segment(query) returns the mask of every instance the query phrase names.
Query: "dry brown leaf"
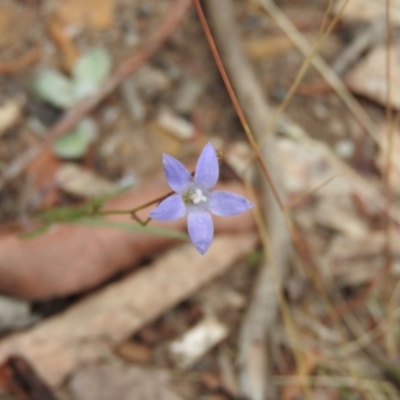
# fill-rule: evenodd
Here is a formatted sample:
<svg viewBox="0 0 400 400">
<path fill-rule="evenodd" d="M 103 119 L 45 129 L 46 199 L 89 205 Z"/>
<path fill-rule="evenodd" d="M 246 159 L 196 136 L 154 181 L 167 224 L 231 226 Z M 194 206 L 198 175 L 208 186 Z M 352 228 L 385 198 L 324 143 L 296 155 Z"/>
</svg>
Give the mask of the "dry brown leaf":
<svg viewBox="0 0 400 400">
<path fill-rule="evenodd" d="M 45 233 L 30 239 L 23 239 L 15 235 L 4 235 L 0 241 L 0 291 L 25 298 L 42 299 L 78 293 L 96 286 L 114 274 L 132 265 L 143 257 L 151 255 L 177 242 L 176 239 L 133 233 L 122 230 L 99 227 L 91 227 L 80 225 L 63 224 L 54 226 Z M 160 184 L 154 179 L 152 184 L 132 192 L 126 193 L 107 202 L 106 208 L 128 210 L 153 200 L 169 192 L 164 183 Z M 231 218 L 215 218 L 215 232 L 244 232 L 254 229 L 253 213 L 248 212 Z M 184 231 L 187 223 L 183 218 L 177 221 L 167 222 L 151 221 L 152 226 Z M 243 194 L 243 187 L 238 183 L 220 186 L 227 190 Z M 110 220 L 136 223 L 131 217 L 126 215 L 110 217 Z M 145 220 L 150 208 L 139 214 Z"/>
<path fill-rule="evenodd" d="M 79 57 L 79 52 L 77 48 L 69 37 L 65 34 L 64 28 L 60 22 L 57 17 L 51 16 L 48 21 L 48 30 L 53 40 L 57 46 L 61 54 L 62 64 L 64 69 L 69 73 L 72 71 L 75 64 Z"/>
<path fill-rule="evenodd" d="M 129 362 L 143 364 L 148 364 L 151 360 L 152 355 L 152 351 L 150 347 L 145 344 L 139 343 L 134 342 L 130 340 L 123 342 L 116 347 L 114 351 L 120 357 L 125 360 Z"/>
<path fill-rule="evenodd" d="M 247 53 L 250 58 L 254 60 L 261 60 L 265 58 L 271 57 L 275 57 L 281 54 L 286 52 L 294 47 L 293 42 L 285 34 L 284 36 L 272 37 L 269 36 L 265 37 L 250 38 L 245 41 L 244 46 Z"/>
<path fill-rule="evenodd" d="M 384 106 L 386 105 L 387 95 L 386 48 L 384 44 L 377 47 L 373 50 L 350 71 L 346 78 L 346 83 L 351 90 L 358 94 L 366 97 Z M 390 47 L 391 57 L 391 77 L 390 81 L 391 89 L 391 103 L 394 108 L 399 109 L 400 105 L 400 43 L 395 43 Z"/>
<path fill-rule="evenodd" d="M 236 235 L 215 237 L 213 244 L 207 253 L 201 256 L 191 244 L 186 243 L 170 251 L 145 268 L 126 276 L 123 280 L 111 284 L 100 291 L 89 296 L 66 311 L 43 322 L 30 330 L 9 337 L 0 342 L 0 362 L 11 354 L 19 353 L 31 361 L 45 380 L 54 386 L 63 381 L 67 375 L 82 365 L 109 357 L 115 345 L 130 336 L 142 327 L 182 301 L 203 285 L 224 273 L 239 259 L 243 257 L 257 245 L 257 236 L 252 232 Z M 59 269 L 56 274 L 63 276 Z M 88 267 L 83 264 L 80 268 Z"/>
<path fill-rule="evenodd" d="M 60 2 L 57 10 L 57 14 L 62 22 L 65 24 L 80 25 L 84 25 L 96 29 L 106 29 L 112 26 L 114 19 L 114 12 L 116 4 L 116 0 L 66 0 Z"/>
</svg>

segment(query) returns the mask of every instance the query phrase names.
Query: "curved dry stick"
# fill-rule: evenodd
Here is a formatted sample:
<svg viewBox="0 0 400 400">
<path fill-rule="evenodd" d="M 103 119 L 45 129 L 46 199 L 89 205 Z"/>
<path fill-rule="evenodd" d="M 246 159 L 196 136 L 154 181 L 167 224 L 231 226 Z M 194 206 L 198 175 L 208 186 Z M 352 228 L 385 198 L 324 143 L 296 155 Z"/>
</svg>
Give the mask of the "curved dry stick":
<svg viewBox="0 0 400 400">
<path fill-rule="evenodd" d="M 41 154 L 44 148 L 50 144 L 54 139 L 64 134 L 74 127 L 76 123 L 116 89 L 122 81 L 136 70 L 157 51 L 176 29 L 179 23 L 188 10 L 191 4 L 191 0 L 177 0 L 172 7 L 160 28 L 155 33 L 142 47 L 141 51 L 136 52 L 131 57 L 124 61 L 108 80 L 101 86 L 97 93 L 82 101 L 64 115 L 46 134 L 46 140 L 28 149 L 9 164 L 0 176 L 0 190 L 9 181 L 17 176 L 25 169 L 28 164 Z"/>
</svg>

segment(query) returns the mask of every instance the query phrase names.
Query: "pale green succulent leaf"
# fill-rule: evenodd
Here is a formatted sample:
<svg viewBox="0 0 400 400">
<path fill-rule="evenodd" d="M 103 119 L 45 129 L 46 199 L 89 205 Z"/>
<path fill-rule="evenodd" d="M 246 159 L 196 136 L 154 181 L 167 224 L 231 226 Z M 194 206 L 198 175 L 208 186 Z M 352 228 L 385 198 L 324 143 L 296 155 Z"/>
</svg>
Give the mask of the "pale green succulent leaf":
<svg viewBox="0 0 400 400">
<path fill-rule="evenodd" d="M 49 68 L 42 69 L 39 69 L 36 73 L 33 80 L 33 89 L 36 95 L 43 100 L 59 108 L 66 109 L 71 108 L 76 102 L 76 97 L 73 82 L 64 75 L 57 71 Z"/>
<path fill-rule="evenodd" d="M 104 81 L 111 71 L 111 59 L 109 54 L 105 49 L 97 48 L 87 52 L 80 57 L 74 66 L 72 73 L 75 85 L 74 88 L 76 97 L 82 99 L 94 93 Z"/>
<path fill-rule="evenodd" d="M 84 157 L 90 145 L 97 137 L 97 128 L 93 120 L 87 118 L 80 121 L 76 127 L 72 131 L 54 141 L 53 146 L 53 151 L 59 158 L 74 160 Z"/>
</svg>

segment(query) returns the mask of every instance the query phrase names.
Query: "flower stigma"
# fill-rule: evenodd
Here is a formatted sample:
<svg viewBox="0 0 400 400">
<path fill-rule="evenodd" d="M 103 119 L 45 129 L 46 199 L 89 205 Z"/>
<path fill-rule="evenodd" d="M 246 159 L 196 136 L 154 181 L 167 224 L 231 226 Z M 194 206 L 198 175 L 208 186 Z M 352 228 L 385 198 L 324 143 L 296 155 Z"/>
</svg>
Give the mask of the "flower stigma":
<svg viewBox="0 0 400 400">
<path fill-rule="evenodd" d="M 202 189 L 197 188 L 193 194 L 192 193 L 191 198 L 194 204 L 198 204 L 203 201 L 204 202 L 208 201 L 207 200 L 207 197 L 202 194 L 204 193 L 200 190 Z"/>
<path fill-rule="evenodd" d="M 207 202 L 207 197 L 205 196 L 200 188 L 196 188 L 193 192 L 193 189 L 188 191 L 181 196 L 186 204 L 194 204 L 196 205 L 202 202 Z"/>
</svg>

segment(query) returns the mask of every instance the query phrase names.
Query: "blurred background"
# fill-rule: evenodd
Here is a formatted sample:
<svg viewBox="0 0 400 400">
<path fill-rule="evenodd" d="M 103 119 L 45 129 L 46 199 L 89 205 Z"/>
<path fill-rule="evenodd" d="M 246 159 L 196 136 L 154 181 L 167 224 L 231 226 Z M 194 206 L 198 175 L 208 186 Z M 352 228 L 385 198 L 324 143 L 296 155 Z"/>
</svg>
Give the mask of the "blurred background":
<svg viewBox="0 0 400 400">
<path fill-rule="evenodd" d="M 400 165 L 398 161 L 400 90 L 400 0 L 102 0 L 0 0 L 0 400 L 133 400 L 396 399 L 400 397 L 399 309 Z M 219 188 L 244 195 L 256 203 L 255 209 L 233 218 L 214 217 L 215 238 L 207 254 L 200 256 L 186 237 L 186 221 L 140 223 L 169 190 L 162 169 L 162 153 L 171 154 L 192 170 L 202 149 L 210 140 L 221 156 Z"/>
</svg>

